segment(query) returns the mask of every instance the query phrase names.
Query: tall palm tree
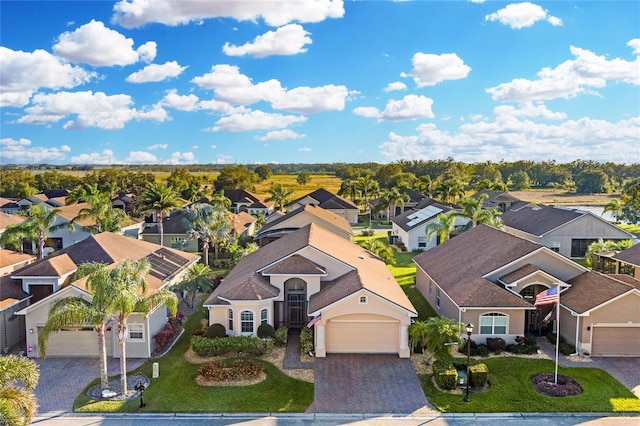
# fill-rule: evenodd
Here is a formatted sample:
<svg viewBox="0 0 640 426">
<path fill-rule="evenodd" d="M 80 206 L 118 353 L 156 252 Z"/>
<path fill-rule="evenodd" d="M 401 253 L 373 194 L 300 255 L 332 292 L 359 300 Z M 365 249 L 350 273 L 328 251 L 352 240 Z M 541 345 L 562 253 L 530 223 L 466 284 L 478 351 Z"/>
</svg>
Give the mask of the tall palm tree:
<svg viewBox="0 0 640 426">
<path fill-rule="evenodd" d="M 213 271 L 208 265 L 197 263 L 191 266 L 187 271 L 187 273 L 182 281 L 174 285 L 172 289 L 183 291 L 185 291 L 187 297 L 190 301 L 189 306 L 194 308 L 196 295 L 200 292 L 205 293 L 212 292 L 215 283 L 209 278 L 213 275 Z"/>
<path fill-rule="evenodd" d="M 429 241 L 436 234 L 439 238 L 440 245 L 441 244 L 450 238 L 451 233 L 455 230 L 455 221 L 456 217 L 453 210 L 444 213 L 440 213 L 437 217 L 437 221 L 432 221 L 427 224 L 426 231 L 426 236 Z"/>
<path fill-rule="evenodd" d="M 9 225 L 5 230 L 0 237 L 0 246 L 7 248 L 10 248 L 23 254 L 24 240 L 31 241 L 36 239 L 32 234 L 31 230 L 26 227 L 23 223 L 18 223 L 20 224 Z"/>
<path fill-rule="evenodd" d="M 440 196 L 441 200 L 447 204 L 449 200 L 453 201 L 464 196 L 464 190 L 461 183 L 455 179 L 451 178 L 445 180 L 438 183 L 435 189 L 435 193 Z"/>
<path fill-rule="evenodd" d="M 482 210 L 483 202 L 488 198 L 488 194 L 484 193 L 475 198 L 471 197 L 463 198 L 460 202 L 463 208 L 461 212 L 455 212 L 454 215 L 458 217 L 464 217 L 471 220 L 471 227 L 475 227 L 480 223 L 485 223 L 491 220 L 496 215 L 488 210 Z"/>
<path fill-rule="evenodd" d="M 413 189 L 426 196 L 431 197 L 432 193 L 432 187 L 433 183 L 428 175 L 424 175 L 419 177 L 417 181 L 413 185 Z"/>
<path fill-rule="evenodd" d="M 86 183 L 71 190 L 65 199 L 65 204 L 69 205 L 77 203 L 88 202 L 89 197 L 96 196 L 100 194 L 97 184 L 88 184 Z"/>
<path fill-rule="evenodd" d="M 409 333 L 412 339 L 420 344 L 425 349 L 436 359 L 446 359 L 452 357 L 452 345 L 460 341 L 460 324 L 456 321 L 443 316 L 432 317 L 425 321 L 417 321 L 409 327 Z"/>
<path fill-rule="evenodd" d="M 390 246 L 382 242 L 378 239 L 371 239 L 360 243 L 361 246 L 379 257 L 388 265 L 394 266 L 396 265 L 396 261 L 393 250 Z"/>
<path fill-rule="evenodd" d="M 115 268 L 108 271 L 110 284 L 93 290 L 93 298 L 99 306 L 107 306 L 116 323 L 116 335 L 120 352 L 121 388 L 121 394 L 127 394 L 126 341 L 128 331 L 127 322 L 130 315 L 134 313 L 147 314 L 155 308 L 164 305 L 168 308 L 172 316 L 176 315 L 178 301 L 177 296 L 172 292 L 166 289 L 159 290 L 147 296 L 147 275 L 150 270 L 150 265 L 145 259 L 138 261 L 125 259 Z"/>
<path fill-rule="evenodd" d="M 294 190 L 286 187 L 279 183 L 272 183 L 268 190 L 271 195 L 265 200 L 268 202 L 274 202 L 276 210 L 280 211 L 283 210 L 285 205 L 289 202 L 289 198 L 294 192 Z"/>
<path fill-rule="evenodd" d="M 91 220 L 92 224 L 83 227 L 93 234 L 97 234 L 103 232 L 112 232 L 116 233 L 120 232 L 122 224 L 125 220 L 127 216 L 124 210 L 113 207 L 109 198 L 106 194 L 100 193 L 93 195 L 89 195 L 85 198 L 85 202 L 89 203 L 90 207 L 81 208 L 75 217 L 71 219 L 70 224 L 87 219 Z"/>
<path fill-rule="evenodd" d="M 5 425 L 25 425 L 29 424 L 37 412 L 37 401 L 33 392 L 38 382 L 40 374 L 37 364 L 29 358 L 10 355 L 8 356 L 0 357 L 0 424 Z"/>
<path fill-rule="evenodd" d="M 18 212 L 17 214 L 26 218 L 26 220 L 20 225 L 24 227 L 26 236 L 36 242 L 38 246 L 38 254 L 39 258 L 44 258 L 44 249 L 47 236 L 46 233 L 53 229 L 55 225 L 57 214 L 60 213 L 60 209 L 54 209 L 48 210 L 43 203 L 40 203 L 29 206 L 28 210 Z"/>
<path fill-rule="evenodd" d="M 164 234 L 163 225 L 163 220 L 166 214 L 170 213 L 172 209 L 177 208 L 180 204 L 177 193 L 173 189 L 172 187 L 159 183 L 154 183 L 149 185 L 142 195 L 140 202 L 143 214 L 155 213 L 157 217 L 159 236 L 159 243 L 162 247 Z"/>
<path fill-rule="evenodd" d="M 207 204 L 195 204 L 185 209 L 187 216 L 182 220 L 190 239 L 194 239 L 200 241 L 202 245 L 204 260 L 204 264 L 208 266 L 209 262 L 209 247 L 213 242 L 214 248 L 214 258 L 218 259 L 218 248 L 220 243 L 227 240 L 231 237 L 233 229 L 229 222 L 229 218 L 225 209 L 217 208 Z"/>
<path fill-rule="evenodd" d="M 212 206 L 223 209 L 227 209 L 231 206 L 232 202 L 231 200 L 224 195 L 224 190 L 220 190 L 220 191 L 214 193 L 212 196 L 210 203 Z"/>
<path fill-rule="evenodd" d="M 342 197 L 348 197 L 354 204 L 356 201 L 357 191 L 357 187 L 356 182 L 350 179 L 343 179 L 340 188 L 336 194 Z"/>
<path fill-rule="evenodd" d="M 622 205 L 618 199 L 611 199 L 604 207 L 604 209 L 602 215 L 603 215 L 608 212 L 610 212 L 614 219 L 616 223 L 618 223 L 620 214 L 622 213 Z"/>
<path fill-rule="evenodd" d="M 374 180 L 372 176 L 368 174 L 360 177 L 356 180 L 355 185 L 357 192 L 360 193 L 364 210 L 368 209 L 370 199 L 374 197 L 379 191 L 379 183 Z"/>
<path fill-rule="evenodd" d="M 401 192 L 396 188 L 392 188 L 381 196 L 382 204 L 387 207 L 388 211 L 388 217 L 391 218 L 391 212 L 393 212 L 393 216 L 395 216 L 396 207 L 400 204 L 402 212 L 404 212 L 404 206 L 406 202 L 410 201 L 410 197 L 408 194 Z"/>
</svg>

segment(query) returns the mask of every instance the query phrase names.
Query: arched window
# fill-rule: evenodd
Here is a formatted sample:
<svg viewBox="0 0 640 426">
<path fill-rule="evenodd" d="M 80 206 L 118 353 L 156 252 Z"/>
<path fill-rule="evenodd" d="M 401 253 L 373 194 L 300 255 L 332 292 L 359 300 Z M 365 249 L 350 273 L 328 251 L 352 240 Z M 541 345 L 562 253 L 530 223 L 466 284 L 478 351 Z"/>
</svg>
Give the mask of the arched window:
<svg viewBox="0 0 640 426">
<path fill-rule="evenodd" d="M 488 313 L 480 316 L 480 334 L 493 335 L 503 335 L 507 334 L 507 329 L 508 319 L 507 315 L 500 313 Z"/>
<path fill-rule="evenodd" d="M 254 331 L 254 315 L 252 311 L 242 311 L 240 315 L 241 328 L 241 332 L 244 333 L 253 333 Z"/>
</svg>

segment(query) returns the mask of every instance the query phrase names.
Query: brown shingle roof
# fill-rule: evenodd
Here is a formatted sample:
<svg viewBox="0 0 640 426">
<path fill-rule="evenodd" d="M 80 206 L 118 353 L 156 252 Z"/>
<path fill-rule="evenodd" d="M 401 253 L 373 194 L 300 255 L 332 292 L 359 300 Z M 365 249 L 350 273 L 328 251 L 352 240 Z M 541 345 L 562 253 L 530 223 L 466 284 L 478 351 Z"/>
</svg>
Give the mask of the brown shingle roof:
<svg viewBox="0 0 640 426">
<path fill-rule="evenodd" d="M 60 277 L 75 271 L 78 267 L 67 254 L 59 254 L 61 255 L 52 256 L 39 260 L 32 264 L 26 266 L 11 274 L 12 276 L 21 277 Z"/>
<path fill-rule="evenodd" d="M 507 284 L 512 283 L 537 271 L 540 270 L 536 265 L 528 264 L 500 278 L 500 280 Z"/>
<path fill-rule="evenodd" d="M 635 265 L 640 267 L 640 244 L 635 244 L 635 245 L 625 250 L 620 252 L 613 256 L 613 258 L 619 261 L 629 264 Z"/>
<path fill-rule="evenodd" d="M 294 274 L 303 275 L 325 275 L 327 272 L 324 267 L 298 254 L 295 254 L 284 259 L 265 269 L 263 273 L 267 275 L 272 275 L 285 274 L 290 275 Z"/>
<path fill-rule="evenodd" d="M 283 223 L 290 219 L 302 214 L 309 214 L 331 227 L 335 227 L 345 232 L 350 235 L 352 235 L 352 229 L 348 221 L 343 217 L 339 216 L 328 210 L 311 205 L 306 205 L 302 208 L 295 210 L 268 222 L 261 228 L 255 238 L 260 238 L 260 236 L 269 231 L 270 232 L 281 228 L 286 225 Z"/>
<path fill-rule="evenodd" d="M 8 274 L 4 276 L 0 277 L 0 309 L 12 304 L 16 301 L 22 300 L 30 296 L 22 290 L 21 281 L 12 279 Z M 6 303 L 1 303 L 6 301 Z"/>
<path fill-rule="evenodd" d="M 348 209 L 352 210 L 358 208 L 354 204 L 347 200 L 323 188 L 320 188 L 304 196 L 297 199 L 288 205 L 294 204 L 305 198 L 309 197 L 314 199 L 318 201 L 318 206 L 322 208 L 329 209 Z"/>
<path fill-rule="evenodd" d="M 24 262 L 31 259 L 36 259 L 36 256 L 29 254 L 16 252 L 11 250 L 5 249 L 0 249 L 0 268 L 2 268 Z"/>
<path fill-rule="evenodd" d="M 614 298 L 623 294 L 640 288 L 640 282 L 629 276 L 613 275 L 606 275 L 592 271 L 588 271 L 568 281 L 571 287 L 560 295 L 560 303 L 575 312 L 580 314 L 588 311 Z"/>
<path fill-rule="evenodd" d="M 531 305 L 512 293 L 482 277 L 501 267 L 541 248 L 542 246 L 485 225 L 479 225 L 437 246 L 414 257 L 414 262 L 430 276 L 454 301 L 458 306 L 471 307 L 530 307 Z"/>
<path fill-rule="evenodd" d="M 0 212 L 0 230 L 6 229 L 8 226 L 12 225 L 16 225 L 22 223 L 25 219 L 24 217 L 14 214 L 5 214 L 7 213 Z"/>
</svg>

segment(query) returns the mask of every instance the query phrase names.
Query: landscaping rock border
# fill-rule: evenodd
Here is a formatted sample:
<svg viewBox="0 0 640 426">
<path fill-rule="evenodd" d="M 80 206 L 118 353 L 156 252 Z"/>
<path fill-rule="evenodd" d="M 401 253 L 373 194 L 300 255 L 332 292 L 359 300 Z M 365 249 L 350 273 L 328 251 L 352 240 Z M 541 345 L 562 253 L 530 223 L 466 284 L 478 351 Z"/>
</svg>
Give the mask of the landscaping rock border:
<svg viewBox="0 0 640 426">
<path fill-rule="evenodd" d="M 100 401 L 125 401 L 136 397 L 140 392 L 135 390 L 136 385 L 143 384 L 147 389 L 150 383 L 150 379 L 141 373 L 136 373 L 131 375 L 127 375 L 127 394 L 118 393 L 121 387 L 121 381 L 120 376 L 108 383 L 108 389 L 113 390 L 117 394 L 111 397 L 103 397 L 102 394 L 101 385 L 99 384 L 92 387 L 86 392 L 86 396 L 93 400 Z"/>
</svg>

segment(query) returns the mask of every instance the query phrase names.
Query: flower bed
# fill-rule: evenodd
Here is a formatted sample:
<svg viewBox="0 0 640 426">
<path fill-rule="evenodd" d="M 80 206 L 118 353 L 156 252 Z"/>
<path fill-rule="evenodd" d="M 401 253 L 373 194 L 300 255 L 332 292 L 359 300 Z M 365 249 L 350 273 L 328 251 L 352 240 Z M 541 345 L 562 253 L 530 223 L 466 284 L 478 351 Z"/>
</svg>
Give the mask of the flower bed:
<svg viewBox="0 0 640 426">
<path fill-rule="evenodd" d="M 582 393 L 582 389 L 576 381 L 567 376 L 558 374 L 557 379 L 557 383 L 555 383 L 554 374 L 538 374 L 533 376 L 531 380 L 534 387 L 537 391 L 547 395 L 557 397 L 578 395 Z"/>
</svg>

